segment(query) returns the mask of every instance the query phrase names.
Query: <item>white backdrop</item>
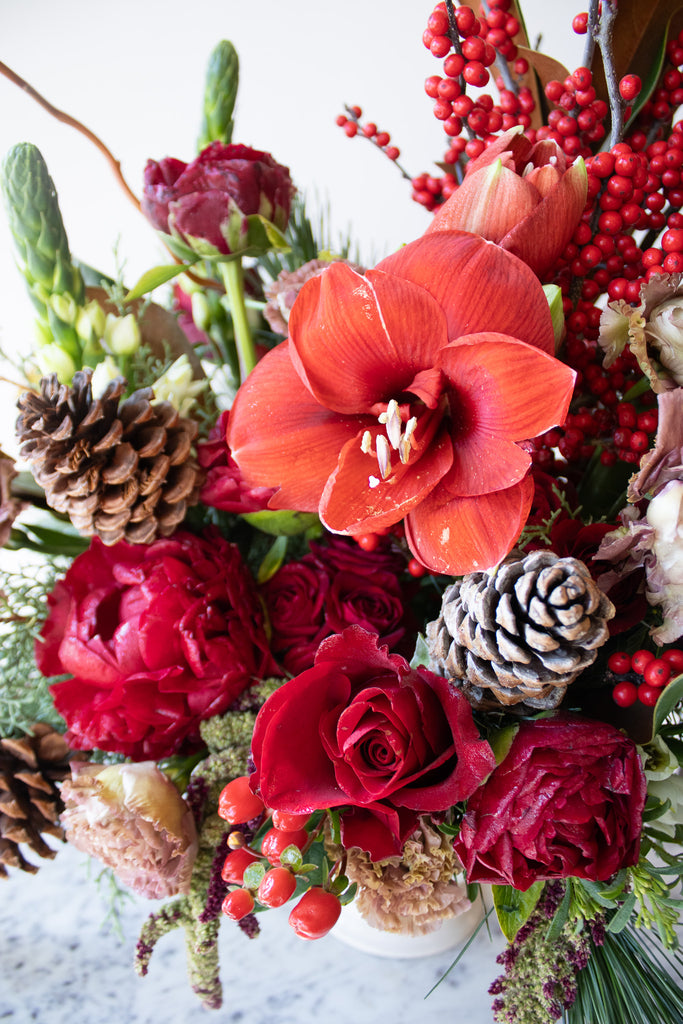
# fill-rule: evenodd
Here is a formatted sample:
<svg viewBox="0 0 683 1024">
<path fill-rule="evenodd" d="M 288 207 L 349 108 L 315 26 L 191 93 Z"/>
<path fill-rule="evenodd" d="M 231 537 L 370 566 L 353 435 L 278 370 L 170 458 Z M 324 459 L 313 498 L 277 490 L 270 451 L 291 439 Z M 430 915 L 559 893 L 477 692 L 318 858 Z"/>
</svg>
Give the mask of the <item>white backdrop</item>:
<svg viewBox="0 0 683 1024">
<path fill-rule="evenodd" d="M 114 5 L 92 0 L 0 0 L 0 58 L 58 107 L 79 119 L 101 137 L 116 156 L 133 191 L 139 195 L 145 159 L 171 155 L 187 160 L 194 158 L 207 59 L 219 39 L 230 38 L 240 54 L 241 80 L 233 141 L 271 151 L 310 199 L 312 208 L 329 202 L 334 233 L 351 228 L 365 262 L 371 262 L 422 233 L 430 216 L 410 200 L 410 187 L 388 161 L 362 139 L 349 140 L 333 122 L 345 103 L 362 105 L 366 117 L 391 133 L 409 173 L 428 172 L 445 151 L 445 138 L 423 90 L 423 78 L 442 69 L 420 42 L 432 5 L 428 0 L 346 0 L 341 4 L 311 0 L 206 0 L 198 5 L 182 0 L 118 0 Z M 145 270 L 167 258 L 153 231 L 119 190 L 103 157 L 78 132 L 57 122 L 8 81 L 0 77 L 0 158 L 16 143 L 30 141 L 40 148 L 57 189 L 73 255 L 109 274 L 116 272 L 115 246 L 129 285 Z M 0 210 L 0 344 L 7 352 L 30 344 L 32 313 L 14 263 L 13 244 Z M 544 33 L 543 50 L 563 60 L 571 69 L 579 63 L 583 42 L 571 32 L 571 19 L 581 0 L 525 0 L 524 9 L 530 39 Z M 6 388 L 0 392 L 2 434 L 6 441 L 14 394 Z"/>
</svg>

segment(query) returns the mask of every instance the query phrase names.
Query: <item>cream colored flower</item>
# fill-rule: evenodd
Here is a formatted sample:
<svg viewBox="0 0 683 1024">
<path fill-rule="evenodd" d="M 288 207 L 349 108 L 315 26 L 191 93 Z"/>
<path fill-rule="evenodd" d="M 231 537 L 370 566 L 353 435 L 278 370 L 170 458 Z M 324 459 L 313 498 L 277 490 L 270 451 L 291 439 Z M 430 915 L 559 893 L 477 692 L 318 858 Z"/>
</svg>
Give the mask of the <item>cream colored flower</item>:
<svg viewBox="0 0 683 1024">
<path fill-rule="evenodd" d="M 122 882 L 148 898 L 166 898 L 188 891 L 198 844 L 192 813 L 174 785 L 152 761 L 131 764 L 103 765 L 73 763 L 71 779 L 62 783 L 61 794 L 66 806 L 61 818 L 69 842 L 84 852 L 97 858 L 112 869 Z"/>
</svg>

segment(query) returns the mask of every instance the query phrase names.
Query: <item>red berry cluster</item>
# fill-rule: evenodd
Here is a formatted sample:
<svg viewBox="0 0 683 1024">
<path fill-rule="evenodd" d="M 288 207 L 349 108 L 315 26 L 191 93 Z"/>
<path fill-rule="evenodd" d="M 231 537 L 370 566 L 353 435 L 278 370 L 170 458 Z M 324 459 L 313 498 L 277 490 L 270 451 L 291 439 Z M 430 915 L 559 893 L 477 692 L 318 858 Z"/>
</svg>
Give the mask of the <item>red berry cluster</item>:
<svg viewBox="0 0 683 1024">
<path fill-rule="evenodd" d="M 395 162 L 400 155 L 400 150 L 395 145 L 390 145 L 391 137 L 387 131 L 380 131 L 375 123 L 371 122 L 361 123 L 362 111 L 361 107 L 355 105 L 346 109 L 346 113 L 338 115 L 336 119 L 336 124 L 343 129 L 348 138 L 356 137 L 360 133 L 361 137 L 367 138 L 391 160 Z"/>
<path fill-rule="evenodd" d="M 249 846 L 241 832 L 232 832 L 228 838 L 229 850 L 220 875 L 227 884 L 234 886 L 222 902 L 222 912 L 231 919 L 239 922 L 253 911 L 257 901 L 262 907 L 277 908 L 289 901 L 297 887 L 297 873 L 291 865 L 280 863 L 285 851 L 294 846 L 303 854 L 313 840 L 305 828 L 309 814 L 297 814 L 274 810 L 272 816 L 272 826 L 263 835 L 260 852 Z M 312 886 L 302 896 L 290 913 L 289 922 L 300 937 L 311 939 L 322 937 L 334 926 L 342 909 L 338 894 L 320 886 Z M 250 822 L 266 813 L 266 808 L 260 797 L 252 792 L 247 775 L 228 782 L 219 796 L 218 814 L 233 826 Z M 256 865 L 260 866 L 253 885 L 247 883 L 248 873 Z M 271 866 L 267 871 L 263 865 L 264 858 Z"/>
<path fill-rule="evenodd" d="M 608 668 L 611 676 L 617 678 L 613 684 L 612 695 L 614 702 L 619 706 L 625 708 L 630 707 L 638 701 L 647 707 L 654 707 L 661 694 L 662 690 L 671 681 L 672 677 L 683 673 L 683 650 L 676 648 L 668 648 L 658 657 L 650 649 L 641 649 L 630 655 L 624 651 L 618 651 L 612 654 L 608 660 Z"/>
</svg>

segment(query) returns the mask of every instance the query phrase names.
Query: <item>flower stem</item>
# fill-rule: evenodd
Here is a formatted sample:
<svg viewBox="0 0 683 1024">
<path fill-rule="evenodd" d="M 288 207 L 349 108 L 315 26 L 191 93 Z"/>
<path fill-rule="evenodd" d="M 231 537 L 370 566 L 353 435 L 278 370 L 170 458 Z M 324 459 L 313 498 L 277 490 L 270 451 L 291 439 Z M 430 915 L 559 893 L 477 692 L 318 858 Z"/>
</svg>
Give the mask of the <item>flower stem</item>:
<svg viewBox="0 0 683 1024">
<path fill-rule="evenodd" d="M 219 264 L 231 310 L 240 372 L 240 378 L 243 382 L 256 365 L 256 353 L 247 314 L 244 291 L 243 269 L 240 257 Z"/>
</svg>

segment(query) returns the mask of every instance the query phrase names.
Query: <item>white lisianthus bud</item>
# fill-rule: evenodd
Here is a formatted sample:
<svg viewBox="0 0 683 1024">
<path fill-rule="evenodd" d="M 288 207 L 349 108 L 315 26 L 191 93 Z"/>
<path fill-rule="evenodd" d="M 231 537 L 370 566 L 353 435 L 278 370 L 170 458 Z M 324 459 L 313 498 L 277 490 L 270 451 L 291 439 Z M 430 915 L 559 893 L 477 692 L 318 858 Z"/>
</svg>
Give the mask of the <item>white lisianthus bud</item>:
<svg viewBox="0 0 683 1024">
<path fill-rule="evenodd" d="M 155 401 L 168 401 L 176 408 L 180 415 L 186 417 L 190 415 L 197 395 L 206 387 L 206 380 L 193 380 L 193 372 L 187 355 L 183 354 L 157 379 L 153 385 Z"/>
<path fill-rule="evenodd" d="M 35 358 L 42 375 L 46 376 L 52 373 L 56 373 L 60 381 L 66 383 L 70 382 L 77 367 L 70 355 L 57 343 L 50 343 L 39 348 L 35 354 Z"/>
<path fill-rule="evenodd" d="M 101 397 L 109 384 L 114 380 L 121 375 L 120 371 L 118 367 L 110 356 L 106 356 L 102 361 L 98 363 L 93 372 L 91 383 L 93 398 L 96 399 Z"/>
<path fill-rule="evenodd" d="M 134 314 L 128 314 L 121 318 L 111 313 L 107 315 L 104 333 L 104 339 L 108 347 L 115 355 L 124 356 L 132 355 L 139 348 L 141 340 L 139 327 Z"/>
</svg>

